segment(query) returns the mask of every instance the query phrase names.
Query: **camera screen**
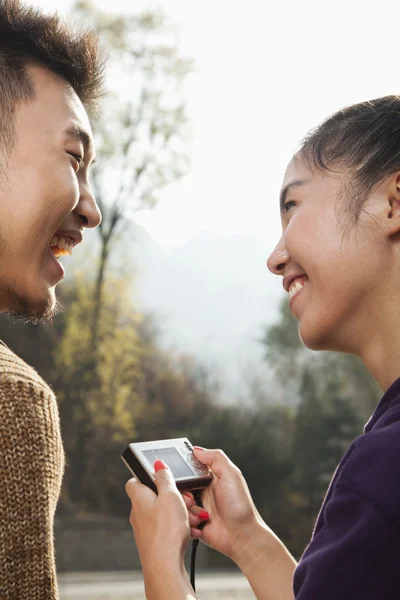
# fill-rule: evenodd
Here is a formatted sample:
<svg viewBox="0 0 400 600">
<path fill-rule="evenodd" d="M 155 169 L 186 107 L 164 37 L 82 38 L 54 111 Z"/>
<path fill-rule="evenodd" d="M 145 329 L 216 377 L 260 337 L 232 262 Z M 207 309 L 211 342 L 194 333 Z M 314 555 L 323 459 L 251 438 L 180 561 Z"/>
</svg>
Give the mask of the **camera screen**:
<svg viewBox="0 0 400 600">
<path fill-rule="evenodd" d="M 174 478 L 188 477 L 192 477 L 195 475 L 175 448 L 171 447 L 172 448 L 163 448 L 161 449 L 142 451 L 148 461 L 153 465 L 156 460 L 161 459 L 168 465 L 172 472 Z"/>
</svg>

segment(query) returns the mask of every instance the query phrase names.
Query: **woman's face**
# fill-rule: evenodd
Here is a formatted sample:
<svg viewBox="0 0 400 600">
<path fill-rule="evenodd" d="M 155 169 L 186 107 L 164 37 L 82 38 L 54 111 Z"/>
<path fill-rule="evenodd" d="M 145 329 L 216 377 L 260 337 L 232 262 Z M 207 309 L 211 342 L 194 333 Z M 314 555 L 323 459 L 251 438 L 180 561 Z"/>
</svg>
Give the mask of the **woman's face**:
<svg viewBox="0 0 400 600">
<path fill-rule="evenodd" d="M 371 321 L 382 291 L 380 284 L 387 268 L 387 240 L 376 224 L 376 211 L 381 210 L 379 190 L 369 198 L 357 224 L 346 227 L 351 218 L 350 213 L 346 212 L 346 198 L 343 186 L 344 173 L 311 170 L 297 157 L 290 162 L 284 177 L 281 194 L 282 236 L 268 260 L 268 267 L 274 274 L 283 275 L 283 284 L 289 296 L 291 312 L 298 319 L 301 339 L 307 347 L 317 350 L 339 350 L 358 354 L 359 347 Z"/>
</svg>

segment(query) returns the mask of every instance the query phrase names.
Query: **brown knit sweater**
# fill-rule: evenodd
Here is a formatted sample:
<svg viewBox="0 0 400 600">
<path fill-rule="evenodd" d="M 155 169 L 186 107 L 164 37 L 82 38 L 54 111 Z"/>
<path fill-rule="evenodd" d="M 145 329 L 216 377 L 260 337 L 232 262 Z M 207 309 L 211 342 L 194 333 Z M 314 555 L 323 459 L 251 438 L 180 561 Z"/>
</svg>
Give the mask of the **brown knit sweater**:
<svg viewBox="0 0 400 600">
<path fill-rule="evenodd" d="M 55 509 L 59 494 L 64 465 L 64 456 L 60 432 L 58 410 L 54 394 L 35 371 L 14 354 L 11 350 L 0 344 L 0 600 L 54 600 L 58 598 L 53 541 L 53 526 Z"/>
</svg>

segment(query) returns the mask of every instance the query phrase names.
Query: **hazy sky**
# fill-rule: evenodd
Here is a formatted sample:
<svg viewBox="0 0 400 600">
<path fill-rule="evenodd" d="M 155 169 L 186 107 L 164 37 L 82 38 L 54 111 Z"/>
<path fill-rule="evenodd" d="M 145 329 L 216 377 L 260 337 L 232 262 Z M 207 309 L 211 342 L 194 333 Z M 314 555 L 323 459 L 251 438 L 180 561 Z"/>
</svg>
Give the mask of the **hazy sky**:
<svg viewBox="0 0 400 600">
<path fill-rule="evenodd" d="M 268 3 L 257 0 L 238 1 L 230 0 L 164 0 L 157 2 L 149 0 L 96 0 L 101 7 L 124 11 L 155 6 L 161 7 L 180 27 L 183 51 L 197 61 L 197 73 L 192 77 L 187 99 L 194 126 L 193 167 L 190 175 L 163 191 L 160 204 L 154 211 L 141 214 L 138 220 L 160 242 L 173 245 L 181 244 L 197 231 L 204 229 L 223 234 L 244 233 L 263 239 L 268 249 L 275 244 L 280 230 L 277 197 L 286 165 L 302 136 L 326 116 L 345 105 L 383 95 L 400 93 L 400 53 L 397 28 L 400 11 L 398 3 L 384 1 L 368 4 L 363 0 L 340 0 L 330 4 L 312 0 Z M 71 4 L 68 0 L 27 0 L 31 3 L 65 12 Z"/>
</svg>

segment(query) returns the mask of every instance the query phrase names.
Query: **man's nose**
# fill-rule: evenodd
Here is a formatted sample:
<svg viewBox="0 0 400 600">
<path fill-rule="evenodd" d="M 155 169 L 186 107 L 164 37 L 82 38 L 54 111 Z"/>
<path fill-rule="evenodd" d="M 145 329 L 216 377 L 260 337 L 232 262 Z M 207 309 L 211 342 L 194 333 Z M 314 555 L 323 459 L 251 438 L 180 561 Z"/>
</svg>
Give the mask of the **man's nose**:
<svg viewBox="0 0 400 600">
<path fill-rule="evenodd" d="M 101 223 L 102 217 L 101 212 L 97 204 L 92 190 L 90 186 L 86 184 L 81 186 L 81 193 L 79 201 L 74 211 L 83 227 L 88 228 L 95 228 Z"/>
<path fill-rule="evenodd" d="M 267 260 L 267 265 L 269 270 L 274 274 L 278 275 L 282 275 L 285 267 L 289 261 L 289 255 L 284 244 L 283 235 Z"/>
</svg>

